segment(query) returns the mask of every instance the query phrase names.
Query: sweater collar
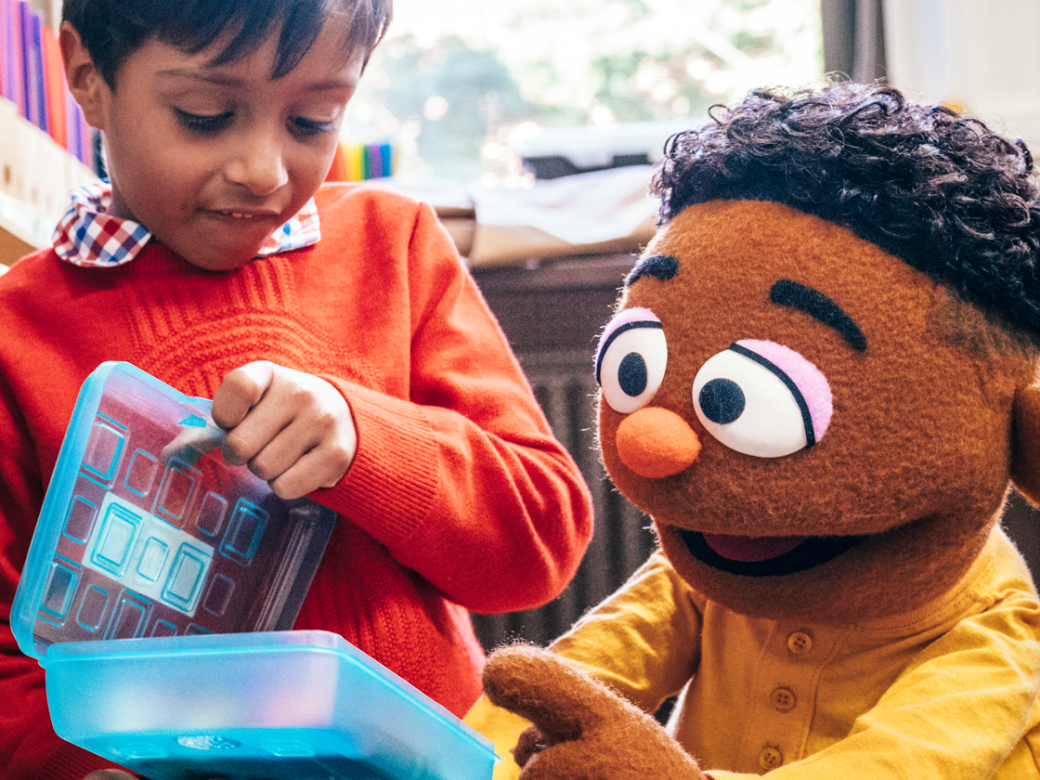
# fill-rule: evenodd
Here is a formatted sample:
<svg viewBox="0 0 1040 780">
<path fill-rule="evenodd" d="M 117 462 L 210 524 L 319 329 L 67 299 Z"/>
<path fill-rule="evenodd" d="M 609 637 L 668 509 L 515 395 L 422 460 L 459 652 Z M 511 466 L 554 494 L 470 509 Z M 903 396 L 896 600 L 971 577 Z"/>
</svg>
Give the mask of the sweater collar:
<svg viewBox="0 0 1040 780">
<path fill-rule="evenodd" d="M 72 191 L 70 205 L 56 226 L 52 239 L 54 250 L 62 260 L 81 267 L 115 266 L 127 263 L 136 257 L 152 237 L 151 232 L 140 223 L 108 214 L 112 199 L 111 184 L 106 181 L 98 181 L 78 187 Z M 302 248 L 316 243 L 321 239 L 319 218 L 315 201 L 312 197 L 297 214 L 270 235 L 256 257 L 265 257 Z"/>
</svg>

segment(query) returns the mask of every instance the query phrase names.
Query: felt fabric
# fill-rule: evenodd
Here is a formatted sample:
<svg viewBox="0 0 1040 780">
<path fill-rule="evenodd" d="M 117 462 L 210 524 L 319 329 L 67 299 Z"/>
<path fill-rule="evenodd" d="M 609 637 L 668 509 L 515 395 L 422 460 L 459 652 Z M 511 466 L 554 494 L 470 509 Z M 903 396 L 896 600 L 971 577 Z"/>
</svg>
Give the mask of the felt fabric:
<svg viewBox="0 0 1040 780">
<path fill-rule="evenodd" d="M 551 648 L 645 712 L 654 712 L 666 697 L 682 692 L 666 729 L 714 780 L 758 777 L 772 760 L 770 778 L 904 780 L 933 777 L 949 780 L 1027 780 L 1040 777 L 1040 707 L 1035 705 L 1040 686 L 1040 603 L 1022 559 L 999 530 L 994 530 L 981 557 L 948 593 L 908 613 L 842 625 L 822 625 L 792 619 L 756 619 L 732 613 L 688 586 L 661 553 L 654 556 L 621 590 L 583 618 Z M 555 706 L 554 718 L 585 722 L 585 710 L 571 693 L 526 711 L 538 720 L 540 707 Z M 473 708 L 467 720 L 494 734 L 496 695 Z M 516 740 L 525 723 L 498 721 L 497 741 Z M 620 740 L 608 752 L 612 758 L 640 751 L 639 742 Z M 547 675 L 529 671 L 526 690 L 539 690 Z M 506 761 L 494 780 L 514 778 L 517 768 Z M 610 771 L 612 779 L 643 780 L 641 775 Z M 488 666 L 485 679 L 498 670 Z"/>
<path fill-rule="evenodd" d="M 664 480 L 644 477 L 625 464 L 616 440 L 626 416 L 600 403 L 599 440 L 605 465 L 620 492 L 653 517 L 664 549 L 684 578 L 715 601 L 741 613 L 765 617 L 796 616 L 837 623 L 905 612 L 938 596 L 964 575 L 982 548 L 1001 507 L 1009 479 L 1011 415 L 1017 393 L 1033 380 L 1033 362 L 1018 351 L 978 354 L 945 337 L 935 324 L 951 293 L 930 278 L 841 227 L 781 205 L 755 201 L 716 201 L 687 208 L 663 228 L 645 254 L 676 257 L 679 272 L 667 281 L 644 275 L 625 288 L 620 309 L 647 308 L 662 322 L 669 362 L 661 386 L 649 404 L 681 416 L 699 437 L 703 448 L 693 466 Z M 742 339 L 771 341 L 792 350 L 821 371 L 830 387 L 834 410 L 825 435 L 816 446 L 776 460 L 735 452 L 706 431 L 695 414 L 690 389 L 702 364 Z M 721 571 L 694 559 L 681 535 L 683 530 L 749 536 L 869 536 L 829 562 L 785 577 L 747 578 Z M 782 278 L 816 290 L 838 305 L 865 335 L 868 350 L 855 349 L 842 333 L 807 311 L 771 301 L 771 290 Z"/>
<path fill-rule="evenodd" d="M 0 280 L 0 519 L 0 616 L 8 614 L 47 484 L 80 384 L 104 360 L 127 360 L 189 395 L 211 397 L 225 373 L 251 360 L 265 359 L 322 376 L 341 390 L 351 407 L 358 433 L 358 455 L 341 483 L 311 495 L 341 515 L 295 627 L 336 631 L 455 713 L 464 714 L 479 694 L 483 653 L 474 636 L 467 611 L 508 611 L 533 607 L 556 596 L 576 569 L 592 528 L 588 496 L 578 470 L 552 434 L 499 328 L 430 208 L 402 197 L 356 185 L 324 185 L 317 195 L 323 238 L 316 246 L 251 262 L 236 272 L 212 273 L 196 269 L 153 240 L 131 263 L 110 268 L 75 268 L 47 249 L 21 260 Z M 6 621 L 0 626 L 0 763 L 6 780 L 37 777 L 51 755 L 59 765 L 46 778 L 82 777 L 81 767 L 60 759 L 62 744 L 49 728 L 40 665 L 19 653 Z"/>
<path fill-rule="evenodd" d="M 770 291 L 770 299 L 776 303 L 805 311 L 836 330 L 858 351 L 866 351 L 867 341 L 858 325 L 833 301 L 818 291 L 791 280 L 782 279 L 775 282 Z"/>
<path fill-rule="evenodd" d="M 696 763 L 664 730 L 650 715 L 639 710 L 626 699 L 587 676 L 561 658 L 533 647 L 518 646 L 497 651 L 490 656 L 485 681 L 489 701 L 537 722 L 538 726 L 522 733 L 513 752 L 516 763 L 525 770 L 525 780 L 578 780 L 582 778 L 608 776 L 633 778 L 662 777 L 671 780 L 700 780 L 704 777 Z M 627 750 L 628 745 L 639 745 L 639 750 Z"/>
<path fill-rule="evenodd" d="M 627 417 L 618 428 L 617 437 L 618 456 L 636 473 L 649 478 L 662 478 L 679 473 L 696 460 L 701 448 L 700 440 L 685 421 L 673 412 L 656 407 L 652 407 L 638 411 Z"/>
<path fill-rule="evenodd" d="M 1015 408 L 1012 470 L 1011 475 L 1019 491 L 1035 504 L 1040 504 L 1040 386 L 1032 385 L 1021 390 L 1015 400 Z"/>
</svg>

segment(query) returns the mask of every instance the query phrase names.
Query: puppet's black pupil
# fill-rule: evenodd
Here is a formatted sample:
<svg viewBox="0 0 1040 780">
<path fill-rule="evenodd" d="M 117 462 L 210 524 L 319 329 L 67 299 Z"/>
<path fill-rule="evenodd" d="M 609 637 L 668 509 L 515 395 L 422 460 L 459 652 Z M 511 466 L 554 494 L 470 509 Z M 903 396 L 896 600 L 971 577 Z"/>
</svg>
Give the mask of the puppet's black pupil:
<svg viewBox="0 0 1040 780">
<path fill-rule="evenodd" d="M 648 377 L 646 363 L 640 354 L 633 352 L 626 355 L 620 363 L 618 371 L 618 379 L 620 387 L 628 396 L 637 397 L 646 389 Z"/>
<path fill-rule="evenodd" d="M 730 423 L 738 419 L 744 411 L 746 403 L 745 395 L 737 383 L 728 379 L 721 378 L 710 381 L 703 386 L 699 395 L 699 401 L 702 412 L 710 420 L 721 425 Z"/>
</svg>

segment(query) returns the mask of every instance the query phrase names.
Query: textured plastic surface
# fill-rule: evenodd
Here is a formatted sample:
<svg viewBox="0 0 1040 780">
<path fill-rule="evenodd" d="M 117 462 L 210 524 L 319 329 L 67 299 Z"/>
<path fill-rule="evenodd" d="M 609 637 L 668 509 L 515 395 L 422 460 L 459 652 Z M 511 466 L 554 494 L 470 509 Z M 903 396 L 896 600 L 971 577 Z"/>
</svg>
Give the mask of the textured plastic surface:
<svg viewBox="0 0 1040 780">
<path fill-rule="evenodd" d="M 396 780 L 489 780 L 497 758 L 490 743 L 436 703 L 336 635 L 316 630 L 54 645 L 44 659 L 48 700 L 55 731 L 63 738 L 155 780 L 190 777 L 265 778 L 272 780 L 328 780 L 343 778 L 392 778 Z"/>
<path fill-rule="evenodd" d="M 245 467 L 228 467 L 219 452 L 221 432 L 211 421 L 209 400 L 188 397 L 127 363 L 109 362 L 97 367 L 82 388 L 60 452 L 14 602 L 11 626 L 24 653 L 40 657 L 56 642 L 259 631 L 291 627 L 334 526 L 335 513 L 307 499 L 283 501 Z"/>
</svg>

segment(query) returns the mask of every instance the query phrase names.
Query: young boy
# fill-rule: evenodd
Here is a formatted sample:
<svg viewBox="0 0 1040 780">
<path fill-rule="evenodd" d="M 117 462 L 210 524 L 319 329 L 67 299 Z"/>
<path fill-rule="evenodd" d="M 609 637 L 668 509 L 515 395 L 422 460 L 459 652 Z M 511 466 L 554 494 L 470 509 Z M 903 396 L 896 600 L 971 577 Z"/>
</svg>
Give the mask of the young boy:
<svg viewBox="0 0 1040 780">
<path fill-rule="evenodd" d="M 577 566 L 592 528 L 587 492 L 572 461 L 553 437 L 502 334 L 430 208 L 401 197 L 352 185 L 320 186 L 332 159 L 345 106 L 390 17 L 390 0 L 201 0 L 187 4 L 165 0 L 65 0 L 60 37 L 70 88 L 91 124 L 102 131 L 112 183 L 79 191 L 50 248 L 21 259 L 0 281 L 0 605 L 0 765 L 3 778 L 80 778 L 106 764 L 58 739 L 50 728 L 39 665 L 19 653 L 6 620 L 44 494 L 81 383 L 101 361 L 125 359 L 190 395 L 213 397 L 213 419 L 227 431 L 223 454 L 232 464 L 246 464 L 285 498 L 309 495 L 340 513 L 337 526 L 295 627 L 336 631 L 461 717 L 479 695 L 483 658 L 467 613 L 527 609 L 557 596 Z"/>
</svg>

